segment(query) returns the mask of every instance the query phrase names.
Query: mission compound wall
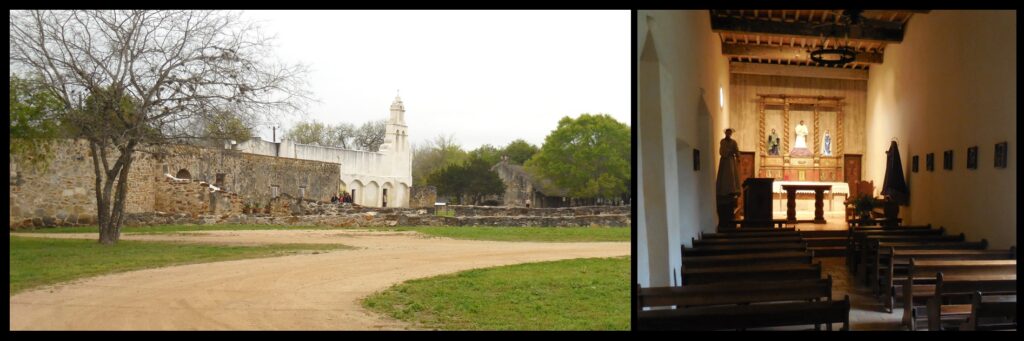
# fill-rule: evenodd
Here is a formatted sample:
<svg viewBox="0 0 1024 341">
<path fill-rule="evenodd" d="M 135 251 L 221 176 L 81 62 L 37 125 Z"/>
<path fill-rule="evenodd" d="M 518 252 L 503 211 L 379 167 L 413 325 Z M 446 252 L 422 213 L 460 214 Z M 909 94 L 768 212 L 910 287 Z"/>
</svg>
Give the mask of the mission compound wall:
<svg viewBox="0 0 1024 341">
<path fill-rule="evenodd" d="M 137 152 L 129 176 L 126 213 L 163 212 L 199 214 L 227 212 L 241 212 L 241 206 L 248 203 L 262 207 L 271 201 L 275 186 L 278 196 L 287 195 L 311 200 L 328 201 L 340 184 L 337 164 L 250 154 L 237 151 L 184 146 L 171 146 L 167 153 L 159 155 Z M 15 159 L 10 164 L 10 227 L 95 224 L 96 204 L 92 158 L 87 142 L 70 140 L 55 146 L 54 157 L 45 170 L 21 167 Z M 214 193 L 200 182 L 216 185 L 222 190 Z M 174 180 L 167 175 L 194 180 Z"/>
</svg>

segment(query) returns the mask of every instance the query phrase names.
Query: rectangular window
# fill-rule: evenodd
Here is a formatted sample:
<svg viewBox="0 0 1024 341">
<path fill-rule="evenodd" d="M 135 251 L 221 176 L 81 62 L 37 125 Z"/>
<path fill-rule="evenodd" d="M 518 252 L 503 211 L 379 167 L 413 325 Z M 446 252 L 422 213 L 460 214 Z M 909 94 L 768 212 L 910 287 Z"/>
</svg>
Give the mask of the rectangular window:
<svg viewBox="0 0 1024 341">
<path fill-rule="evenodd" d="M 275 185 L 272 185 L 271 188 L 271 197 L 274 198 L 275 198 L 279 196 L 279 186 Z"/>
<path fill-rule="evenodd" d="M 299 197 L 304 199 L 305 193 L 306 188 L 300 186 L 299 189 Z"/>
</svg>

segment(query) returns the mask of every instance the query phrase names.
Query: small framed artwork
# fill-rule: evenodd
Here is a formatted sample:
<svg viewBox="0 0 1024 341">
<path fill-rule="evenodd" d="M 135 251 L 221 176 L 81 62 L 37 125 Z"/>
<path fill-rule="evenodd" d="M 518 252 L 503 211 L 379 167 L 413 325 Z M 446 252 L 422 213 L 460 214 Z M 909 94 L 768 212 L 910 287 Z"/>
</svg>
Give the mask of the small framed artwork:
<svg viewBox="0 0 1024 341">
<path fill-rule="evenodd" d="M 926 156 L 926 170 L 930 172 L 935 170 L 934 169 L 934 153 L 928 153 Z"/>
<path fill-rule="evenodd" d="M 700 171 L 700 153 L 698 149 L 693 149 L 693 165 L 694 171 Z"/>
<path fill-rule="evenodd" d="M 919 157 L 918 155 L 914 155 L 912 158 L 912 172 L 917 173 L 919 170 Z"/>
<path fill-rule="evenodd" d="M 952 150 L 948 150 L 944 152 L 943 165 L 943 169 L 948 170 L 952 170 L 953 168 L 953 152 Z"/>
<path fill-rule="evenodd" d="M 995 168 L 1007 168 L 1007 142 L 1003 142 L 995 145 Z"/>
<path fill-rule="evenodd" d="M 977 145 L 972 147 L 967 148 L 967 168 L 970 169 L 977 169 L 977 155 L 978 149 Z"/>
</svg>

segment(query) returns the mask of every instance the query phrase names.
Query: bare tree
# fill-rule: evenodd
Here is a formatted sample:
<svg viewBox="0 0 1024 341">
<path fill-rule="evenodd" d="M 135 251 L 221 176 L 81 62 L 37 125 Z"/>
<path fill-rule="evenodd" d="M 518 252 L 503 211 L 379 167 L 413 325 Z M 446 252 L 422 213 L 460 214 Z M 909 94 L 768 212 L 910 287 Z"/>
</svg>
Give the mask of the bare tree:
<svg viewBox="0 0 1024 341">
<path fill-rule="evenodd" d="M 214 11 L 10 11 L 10 62 L 12 71 L 38 75 L 62 102 L 66 112 L 59 118 L 76 129 L 77 137 L 88 140 L 94 167 L 100 244 L 117 243 L 123 221 L 129 172 L 135 152 L 162 145 L 193 142 L 203 137 L 196 135 L 196 122 L 208 122 L 224 112 L 239 116 L 244 122 L 252 122 L 288 111 L 301 111 L 309 97 L 304 84 L 305 66 L 268 63 L 269 39 L 260 34 L 257 27 L 242 20 L 239 13 Z"/>
<path fill-rule="evenodd" d="M 355 147 L 361 150 L 374 151 L 374 152 L 379 151 L 380 146 L 383 144 L 386 131 L 386 124 L 385 120 L 374 120 L 365 123 L 356 130 L 353 143 Z"/>
</svg>

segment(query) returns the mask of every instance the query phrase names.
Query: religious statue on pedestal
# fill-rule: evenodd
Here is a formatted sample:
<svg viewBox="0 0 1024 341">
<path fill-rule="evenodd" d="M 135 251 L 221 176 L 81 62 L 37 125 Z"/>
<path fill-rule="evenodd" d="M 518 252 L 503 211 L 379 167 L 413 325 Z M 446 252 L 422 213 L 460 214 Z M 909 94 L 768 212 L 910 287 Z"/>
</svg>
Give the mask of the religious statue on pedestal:
<svg viewBox="0 0 1024 341">
<path fill-rule="evenodd" d="M 779 137 L 774 129 L 772 129 L 771 133 L 768 138 L 768 155 L 780 155 L 778 150 L 780 141 Z"/>
<path fill-rule="evenodd" d="M 790 153 L 791 156 L 810 156 L 811 152 L 808 148 L 806 142 L 806 137 L 808 134 L 808 129 L 803 120 L 802 119 L 795 128 L 795 133 L 796 137 L 794 146 Z"/>
<path fill-rule="evenodd" d="M 826 131 L 823 138 L 823 147 L 822 154 L 825 156 L 830 156 L 832 155 L 831 150 L 831 138 L 829 130 L 826 129 Z"/>
<path fill-rule="evenodd" d="M 719 219 L 719 227 L 734 227 L 733 223 L 734 219 L 734 211 L 738 204 L 737 199 L 739 195 L 740 188 L 738 164 L 739 151 L 737 142 L 730 138 L 734 131 L 731 127 L 725 130 L 725 137 L 720 142 L 720 165 L 716 184 L 717 204 Z"/>
</svg>

